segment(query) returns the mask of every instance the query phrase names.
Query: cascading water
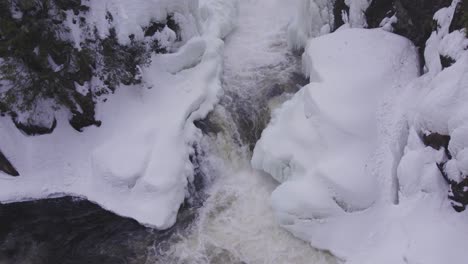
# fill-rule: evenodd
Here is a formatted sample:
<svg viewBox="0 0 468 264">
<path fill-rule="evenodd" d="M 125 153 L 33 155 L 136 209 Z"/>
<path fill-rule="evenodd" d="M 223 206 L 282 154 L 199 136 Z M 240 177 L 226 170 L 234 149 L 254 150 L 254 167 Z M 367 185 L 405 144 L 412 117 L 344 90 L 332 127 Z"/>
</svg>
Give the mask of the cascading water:
<svg viewBox="0 0 468 264">
<path fill-rule="evenodd" d="M 252 170 L 250 166 L 251 152 L 262 131 L 269 121 L 271 110 L 299 89 L 306 81 L 300 73 L 300 56 L 292 54 L 288 49 L 286 39 L 286 29 L 289 16 L 288 4 L 280 1 L 260 1 L 241 1 L 240 10 L 239 26 L 235 32 L 226 39 L 223 87 L 224 93 L 217 108 L 204 120 L 198 123 L 205 135 L 199 145 L 204 154 L 201 160 L 201 167 L 206 179 L 207 198 L 203 207 L 199 209 L 197 219 L 189 235 L 181 238 L 164 253 L 162 263 L 333 263 L 333 259 L 326 254 L 313 249 L 306 243 L 295 238 L 277 225 L 269 205 L 270 194 L 278 185 L 270 176 Z"/>
<path fill-rule="evenodd" d="M 287 1 L 271 0 L 240 0 L 239 27 L 226 40 L 224 61 L 223 94 L 217 107 L 207 118 L 195 123 L 205 133 L 197 148 L 198 179 L 193 188 L 198 191 L 203 186 L 203 195 L 198 194 L 198 198 L 186 208 L 181 210 L 177 224 L 171 230 L 159 232 L 139 226 L 134 221 L 98 212 L 94 205 L 83 202 L 78 203 L 78 208 L 95 208 L 91 216 L 75 209 L 65 213 L 56 213 L 71 219 L 68 229 L 75 231 L 57 230 L 65 234 L 48 234 L 59 241 L 69 234 L 74 236 L 66 240 L 63 248 L 43 244 L 29 231 L 34 229 L 34 213 L 30 213 L 30 221 L 26 229 L 7 220 L 3 221 L 16 228 L 5 237 L 22 237 L 36 242 L 20 252 L 10 252 L 14 257 L 20 253 L 27 256 L 14 263 L 20 263 L 41 255 L 31 251 L 50 250 L 64 251 L 60 254 L 52 256 L 57 259 L 86 249 L 92 256 L 77 258 L 84 263 L 235 263 L 334 263 L 334 259 L 327 254 L 314 249 L 306 243 L 295 238 L 286 231 L 279 227 L 269 206 L 269 196 L 278 184 L 269 176 L 252 170 L 250 166 L 251 152 L 262 131 L 269 121 L 271 111 L 307 82 L 300 73 L 300 58 L 288 49 L 286 39 L 287 22 L 295 10 L 291 10 L 292 4 Z M 8 246 L 15 247 L 14 242 L 0 246 L 0 261 L 14 258 L 8 255 Z M 95 240 L 79 240 L 80 236 L 90 231 L 96 233 Z M 57 208 L 53 201 L 47 201 L 39 204 L 44 208 Z M 53 228 L 44 228 L 44 233 L 53 233 Z M 103 220 L 87 224 L 87 219 Z M 119 251 L 125 253 L 125 258 L 119 258 Z M 3 208 L 13 215 L 14 209 Z M 105 223 L 110 224 L 110 229 L 104 229 Z M 42 225 L 54 216 L 45 218 Z M 106 247 L 107 243 L 115 245 Z M 122 237 L 115 234 L 126 234 Z M 66 263 L 81 263 L 71 261 Z"/>
</svg>

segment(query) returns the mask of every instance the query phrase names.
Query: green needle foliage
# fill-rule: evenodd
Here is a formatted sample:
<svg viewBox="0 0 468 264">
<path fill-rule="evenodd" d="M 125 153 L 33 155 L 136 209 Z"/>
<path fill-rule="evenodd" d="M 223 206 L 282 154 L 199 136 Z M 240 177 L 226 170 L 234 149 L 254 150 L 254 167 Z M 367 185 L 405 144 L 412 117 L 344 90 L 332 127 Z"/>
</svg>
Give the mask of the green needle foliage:
<svg viewBox="0 0 468 264">
<path fill-rule="evenodd" d="M 98 97 L 104 93 L 112 92 L 120 84 L 130 85 L 140 83 L 139 74 L 139 66 L 149 63 L 151 52 L 166 52 L 165 48 L 160 46 L 152 36 L 163 29 L 167 23 L 178 29 L 176 23 L 169 17 L 165 23 L 152 22 L 151 27 L 154 32 L 145 32 L 145 37 L 150 38 L 150 42 L 136 41 L 133 35 L 129 36 L 131 44 L 123 45 L 118 42 L 115 29 L 111 28 L 108 36 L 103 39 L 99 38 L 96 29 L 87 24 L 85 14 L 89 9 L 84 0 L 0 0 L 0 113 L 9 115 L 15 120 L 19 113 L 32 113 L 40 103 L 48 102 L 52 110 L 66 109 L 71 113 L 70 124 L 79 131 L 85 126 L 101 124 L 95 118 L 94 107 Z M 80 49 L 72 41 L 70 30 L 67 25 L 67 15 L 73 15 L 73 23 L 78 24 L 87 37 L 80 44 Z M 77 91 L 77 85 L 86 86 L 89 92 L 84 95 Z M 109 12 L 106 17 L 111 25 L 113 18 Z M 28 120 L 29 124 L 34 124 L 35 120 Z M 24 128 L 17 125 L 19 128 L 28 133 Z M 33 130 L 30 134 L 36 134 Z"/>
<path fill-rule="evenodd" d="M 74 82 L 83 83 L 90 80 L 92 72 L 89 53 L 74 48 L 72 43 L 60 38 L 70 30 L 63 25 L 66 15 L 65 11 L 70 10 L 77 12 L 88 8 L 81 5 L 80 0 L 64 1 L 40 0 L 3 0 L 0 5 L 0 56 L 3 60 L 0 66 L 0 76 L 9 88 L 3 91 L 0 109 L 4 112 L 8 112 L 14 116 L 14 111 L 31 111 L 38 99 L 53 99 L 57 107 L 64 106 L 73 110 L 77 107 L 74 98 L 77 94 Z"/>
</svg>

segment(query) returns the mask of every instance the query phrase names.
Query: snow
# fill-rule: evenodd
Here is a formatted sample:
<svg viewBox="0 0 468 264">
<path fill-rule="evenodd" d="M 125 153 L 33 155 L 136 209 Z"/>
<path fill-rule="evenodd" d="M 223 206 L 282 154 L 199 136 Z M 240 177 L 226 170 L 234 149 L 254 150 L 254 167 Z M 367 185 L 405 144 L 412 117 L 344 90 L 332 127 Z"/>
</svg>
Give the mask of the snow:
<svg viewBox="0 0 468 264">
<path fill-rule="evenodd" d="M 362 28 L 367 26 L 367 24 L 365 16 L 365 11 L 368 7 L 370 4 L 372 0 L 345 0 L 345 4 L 349 7 L 348 22 L 351 27 L 355 27 Z"/>
<path fill-rule="evenodd" d="M 393 153 L 388 154 L 388 150 L 375 148 L 376 143 L 398 144 L 398 135 L 387 134 L 390 127 L 398 125 L 394 120 L 384 120 L 376 127 L 377 121 L 393 110 L 390 98 L 400 91 L 405 82 L 418 75 L 417 55 L 413 46 L 405 39 L 381 30 L 344 29 L 335 33 L 312 39 L 309 43 L 303 57 L 304 71 L 311 79 L 312 83 L 305 87 L 275 113 L 269 126 L 256 146 L 252 160 L 253 167 L 267 172 L 280 182 L 290 179 L 299 181 L 312 186 L 319 184 L 328 190 L 321 199 L 328 199 L 331 204 L 335 202 L 346 211 L 361 210 L 367 208 L 377 200 L 378 183 L 374 175 L 378 169 L 367 165 L 369 159 L 378 162 L 393 162 Z M 273 199 L 294 191 L 282 186 L 273 195 Z M 356 60 L 361 63 L 356 67 Z"/>
<path fill-rule="evenodd" d="M 443 135 L 451 135 L 452 137 L 449 147 L 450 152 L 455 156 L 463 147 L 465 140 L 464 131 L 466 131 L 467 109 L 462 102 L 467 98 L 468 92 L 466 88 L 467 76 L 468 55 L 466 51 L 468 43 L 464 35 L 464 29 L 454 31 L 449 33 L 449 26 L 451 22 L 455 8 L 459 1 L 454 0 L 449 7 L 443 8 L 435 13 L 434 18 L 438 24 L 438 30 L 433 32 L 426 45 L 425 58 L 428 63 L 428 74 L 415 82 L 413 86 L 418 87 L 422 87 L 417 95 L 423 99 L 409 111 L 411 121 L 417 131 L 425 131 L 436 132 Z M 440 61 L 440 55 L 448 56 L 457 61 L 454 65 L 443 70 Z"/>
<path fill-rule="evenodd" d="M 198 35 L 200 31 L 199 6 L 199 1 L 179 0 L 137 0 L 133 1 L 113 0 L 94 0 L 89 2 L 90 10 L 86 15 L 88 25 L 95 25 L 101 38 L 107 37 L 110 27 L 115 27 L 118 39 L 121 44 L 127 44 L 130 42 L 129 35 L 134 34 L 137 40 L 143 39 L 144 33 L 142 28 L 148 26 L 150 22 L 165 21 L 168 15 L 172 14 L 177 23 L 181 26 L 181 31 L 182 40 L 186 41 L 194 36 Z M 106 15 L 108 11 L 111 14 L 113 19 L 109 21 Z"/>
<path fill-rule="evenodd" d="M 225 38 L 232 30 L 236 26 L 238 22 L 237 18 L 239 15 L 239 6 L 238 1 L 210 0 L 200 0 L 200 15 L 204 32 L 220 38 Z"/>
<path fill-rule="evenodd" d="M 51 128 L 54 126 L 55 118 L 54 120 L 53 110 L 51 106 L 52 105 L 50 101 L 52 99 L 42 99 L 37 101 L 39 102 L 34 106 L 33 111 L 24 112 L 18 111 L 19 113 L 15 119 L 17 123 L 22 124 L 28 123 L 32 125 L 41 127 L 46 128 Z"/>
<path fill-rule="evenodd" d="M 440 55 L 451 55 L 457 57 L 458 57 L 461 50 L 468 45 L 466 41 L 460 40 L 462 32 L 459 29 L 449 33 L 449 29 L 456 7 L 460 1 L 458 0 L 453 0 L 450 6 L 440 9 L 434 15 L 434 20 L 437 21 L 437 30 L 433 31 L 426 43 L 426 47 L 424 51 L 424 56 L 426 63 L 426 70 L 431 74 L 437 74 L 443 69 L 440 61 Z M 443 51 L 440 54 L 439 51 Z"/>
<path fill-rule="evenodd" d="M 66 124 L 67 115 L 58 116 L 58 126 L 52 135 L 29 137 L 21 134 L 8 117 L 0 117 L 0 148 L 22 175 L 14 178 L 0 173 L 0 202 L 10 202 L 71 194 L 85 197 L 112 211 L 160 229 L 170 228 L 175 221 L 179 207 L 187 195 L 187 183 L 193 180 L 193 166 L 189 160 L 195 142 L 204 142 L 217 150 L 207 149 L 208 162 L 215 164 L 208 198 L 192 233 L 174 246 L 172 257 L 205 263 L 211 249 L 226 250 L 237 260 L 252 263 L 306 263 L 328 260 L 278 227 L 276 223 L 314 247 L 330 251 L 346 263 L 364 264 L 387 263 L 417 263 L 432 264 L 465 262 L 468 212 L 455 213 L 447 197 L 448 187 L 436 164 L 443 164 L 448 177 L 458 182 L 468 173 L 468 51 L 464 30 L 448 31 L 457 1 L 436 13 L 437 29 L 428 40 L 425 52 L 425 75 L 419 76 L 419 59 L 415 48 L 408 40 L 388 32 L 395 21 L 393 17 L 382 23 L 383 29 L 359 29 L 366 26 L 363 12 L 369 4 L 369 0 L 346 0 L 350 10 L 343 27 L 331 34 L 333 17 L 330 1 L 316 0 L 279 1 L 257 0 L 228 1 L 224 0 L 134 0 L 94 0 L 87 18 L 88 23 L 96 25 L 101 36 L 107 36 L 110 27 L 115 27 L 121 44 L 128 43 L 130 34 L 143 39 L 143 27 L 152 21 L 162 21 L 171 13 L 182 27 L 182 41 L 167 55 L 153 55 L 151 65 L 141 69 L 143 85 L 121 88 L 97 109 L 98 118 L 104 122 L 100 128 L 90 127 L 80 134 Z M 222 70 L 225 89 L 241 98 L 253 97 L 262 84 L 258 79 L 294 71 L 285 38 L 292 49 L 306 49 L 302 60 L 304 73 L 312 81 L 276 110 L 255 149 L 251 162 L 252 167 L 270 174 L 253 171 L 246 165 L 242 150 L 235 149 L 231 133 L 207 139 L 192 123 L 214 109 L 221 91 Z M 449 160 L 444 149 L 436 150 L 424 145 L 421 137 L 433 132 L 451 136 L 448 149 L 453 157 Z M 218 106 L 213 114 L 221 116 L 220 126 L 233 130 L 227 115 L 228 110 Z M 155 37 L 172 42 L 175 34 L 168 28 Z M 448 56 L 456 60 L 453 65 L 443 69 L 439 55 Z M 82 37 L 79 29 L 72 27 L 71 37 L 78 43 Z M 294 7 L 299 11 L 286 31 L 285 27 Z M 113 22 L 105 18 L 108 10 L 113 15 Z M 37 114 L 47 114 L 47 109 L 38 109 Z"/>
<path fill-rule="evenodd" d="M 457 0 L 452 5 L 437 12 L 434 17 L 439 25 L 427 42 L 425 51 L 426 73 L 418 78 L 418 56 L 409 41 L 382 30 L 348 29 L 354 25 L 347 25 L 334 33 L 309 40 L 303 58 L 304 72 L 311 77 L 311 83 L 276 110 L 254 151 L 252 166 L 268 173 L 282 184 L 272 194 L 271 203 L 279 223 L 297 237 L 309 242 L 312 246 L 330 251 L 346 263 L 423 263 L 427 264 L 465 262 L 464 246 L 468 229 L 468 212 L 457 213 L 451 206 L 448 196 L 448 186 L 436 165 L 446 162 L 445 170 L 449 178 L 459 182 L 468 171 L 468 118 L 466 110 L 468 61 L 467 44 L 464 30 L 448 31 Z M 423 144 L 422 135 L 437 133 L 451 137 L 448 149 L 453 157 L 450 161 L 444 149 L 436 150 Z M 449 56 L 457 61 L 443 70 L 439 55 Z M 364 6 L 367 1 L 346 1 L 347 5 Z M 358 21 L 360 12 L 350 11 L 350 21 Z M 392 22 L 390 18 L 383 26 L 389 31 Z"/>
<path fill-rule="evenodd" d="M 306 47 L 308 39 L 330 33 L 335 27 L 333 10 L 335 1 L 321 0 L 295 0 L 300 2 L 299 3 L 291 6 L 297 6 L 297 11 L 288 27 L 288 34 L 287 38 L 289 47 L 295 50 L 300 50 Z M 345 24 L 338 29 L 337 30 L 344 28 L 363 28 L 367 27 L 367 24 L 364 12 L 370 4 L 370 0 L 345 0 L 345 4 L 349 7 L 349 13 L 343 12 L 342 17 Z M 396 22 L 396 18 L 392 18 L 386 26 L 387 31 L 391 27 L 391 24 Z"/>
<path fill-rule="evenodd" d="M 288 45 L 294 49 L 301 49 L 305 47 L 306 43 L 309 38 L 329 33 L 333 27 L 333 2 L 325 0 L 301 0 L 298 6 L 298 15 L 293 17 L 294 18 L 288 27 Z"/>
<path fill-rule="evenodd" d="M 0 119 L 0 148 L 20 172 L 21 176 L 14 179 L 5 175 L 0 175 L 0 202 L 10 202 L 71 194 L 85 197 L 118 214 L 134 218 L 140 222 L 161 229 L 166 229 L 174 224 L 179 207 L 186 196 L 187 182 L 193 180 L 193 168 L 189 158 L 193 151 L 192 146 L 201 137 L 201 132 L 193 125 L 193 121 L 203 117 L 215 106 L 221 87 L 223 37 L 233 28 L 236 11 L 232 0 L 227 4 L 209 5 L 204 1 L 200 1 L 200 8 L 211 15 L 209 19 L 200 15 L 198 2 L 189 0 L 171 1 L 162 0 L 133 2 L 113 0 L 101 1 L 92 1 L 88 23 L 96 23 L 100 34 L 106 35 L 109 25 L 105 17 L 107 10 L 113 14 L 113 22 L 120 40 L 125 43 L 129 34 L 142 35 L 141 25 L 146 25 L 153 19 L 165 19 L 170 12 L 181 24 L 184 45 L 176 53 L 164 55 L 153 55 L 151 65 L 141 69 L 143 85 L 119 87 L 114 95 L 110 96 L 107 102 L 97 106 L 97 118 L 103 121 L 101 128 L 89 127 L 82 133 L 73 130 L 67 123 L 66 113 L 58 117 L 58 126 L 53 134 L 34 137 L 23 136 L 6 117 Z"/>
<path fill-rule="evenodd" d="M 409 197 L 418 193 L 418 192 L 435 193 L 442 191 L 447 191 L 447 188 L 443 178 L 441 176 L 436 164 L 444 160 L 444 150 L 435 150 L 429 147 L 425 147 L 414 128 L 409 131 L 407 146 L 405 148 L 404 154 L 398 166 L 397 172 L 401 195 Z"/>
<path fill-rule="evenodd" d="M 393 24 L 397 23 L 398 19 L 395 14 L 391 17 L 385 17 L 381 22 L 379 26 L 383 29 L 390 32 L 393 32 Z"/>
</svg>

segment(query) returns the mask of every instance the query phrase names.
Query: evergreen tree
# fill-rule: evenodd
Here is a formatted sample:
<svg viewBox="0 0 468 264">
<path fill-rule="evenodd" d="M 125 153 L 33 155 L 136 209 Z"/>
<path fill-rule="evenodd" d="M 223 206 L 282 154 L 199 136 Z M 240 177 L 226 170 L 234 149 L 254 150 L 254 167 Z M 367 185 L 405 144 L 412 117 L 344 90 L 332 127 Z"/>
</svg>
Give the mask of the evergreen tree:
<svg viewBox="0 0 468 264">
<path fill-rule="evenodd" d="M 113 91 L 120 84 L 130 85 L 139 83 L 139 66 L 149 63 L 151 52 L 166 52 L 165 47 L 161 47 L 156 39 L 152 37 L 155 33 L 164 29 L 167 24 L 178 30 L 177 26 L 171 16 L 163 23 L 153 22 L 143 30 L 148 41 L 136 41 L 134 35 L 130 35 L 130 44 L 122 45 L 118 41 L 115 29 L 111 28 L 107 37 L 103 39 L 99 38 L 96 29 L 86 24 L 85 14 L 90 9 L 80 0 L 1 0 L 0 5 L 0 113 L 12 116 L 19 128 L 29 134 L 49 133 L 54 127 L 45 129 L 35 126 L 37 120 L 27 120 L 27 124 L 21 124 L 16 119 L 20 113 L 30 113 L 30 119 L 34 119 L 36 108 L 45 102 L 50 105 L 50 112 L 65 108 L 71 113 L 70 124 L 79 131 L 85 126 L 101 124 L 95 118 L 95 103 L 98 96 Z M 67 25 L 67 13 L 73 13 L 73 23 L 78 23 L 87 36 L 78 49 L 70 36 L 70 30 Z M 83 94 L 77 91 L 77 85 L 88 87 L 88 94 Z M 106 17 L 111 24 L 113 16 L 108 12 Z M 102 83 L 92 82 L 93 76 Z"/>
</svg>

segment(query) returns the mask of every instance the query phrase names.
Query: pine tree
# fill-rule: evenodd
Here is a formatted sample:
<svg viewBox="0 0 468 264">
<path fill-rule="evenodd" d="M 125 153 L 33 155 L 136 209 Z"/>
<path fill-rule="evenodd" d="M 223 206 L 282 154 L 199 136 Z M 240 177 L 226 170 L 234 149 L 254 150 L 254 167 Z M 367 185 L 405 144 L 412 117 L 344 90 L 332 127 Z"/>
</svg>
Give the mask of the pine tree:
<svg viewBox="0 0 468 264">
<path fill-rule="evenodd" d="M 146 40 L 135 40 L 134 35 L 129 35 L 130 43 L 125 45 L 119 43 L 115 29 L 110 26 L 109 35 L 102 40 L 98 35 L 96 29 L 86 23 L 86 12 L 90 9 L 80 0 L 1 0 L 0 5 L 0 113 L 10 115 L 20 129 L 29 134 L 51 133 L 56 121 L 47 123 L 52 127 L 41 127 L 41 123 L 36 120 L 37 108 L 46 105 L 50 108 L 47 112 L 53 112 L 59 109 L 66 109 L 71 113 L 70 124 L 79 131 L 84 127 L 91 125 L 101 125 L 95 118 L 95 103 L 100 95 L 114 91 L 119 84 L 129 85 L 141 83 L 139 67 L 149 63 L 151 52 L 163 53 L 167 52 L 166 48 L 159 45 L 157 38 L 152 37 L 155 33 L 164 29 L 168 25 L 178 32 L 178 27 L 171 15 L 163 22 L 153 22 L 147 27 L 142 28 Z M 73 42 L 66 21 L 69 13 L 74 14 L 73 23 L 78 23 L 86 37 L 79 45 L 79 50 Z M 17 117 L 22 113 L 29 113 L 29 118 L 26 123 L 17 121 Z M 87 87 L 88 93 L 84 95 L 76 90 L 78 85 Z M 111 13 L 107 13 L 106 17 L 111 25 L 113 18 Z M 98 81 L 92 83 L 93 78 Z"/>
</svg>

